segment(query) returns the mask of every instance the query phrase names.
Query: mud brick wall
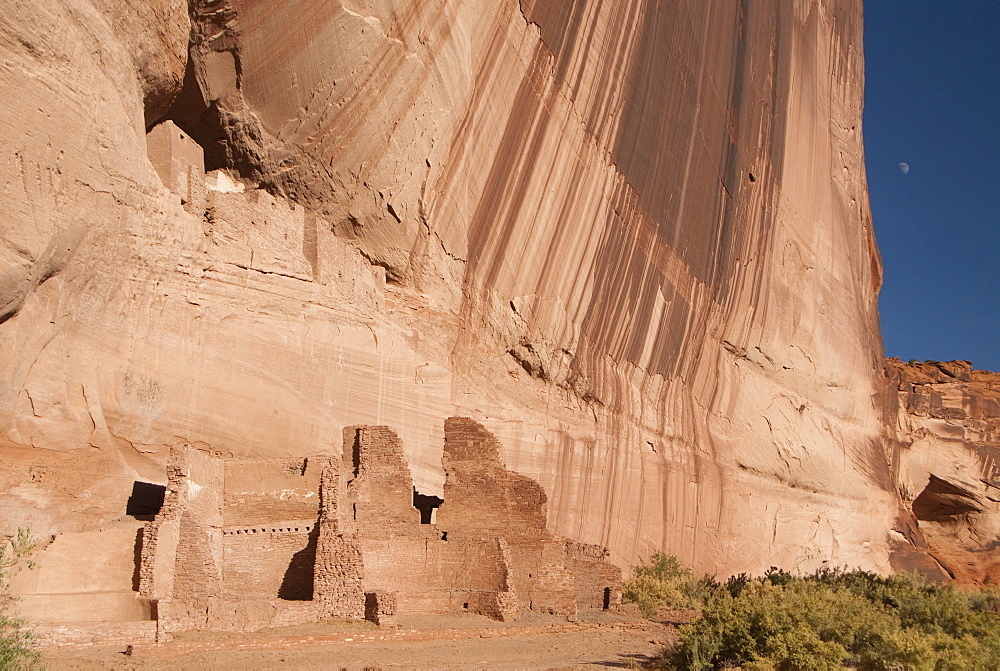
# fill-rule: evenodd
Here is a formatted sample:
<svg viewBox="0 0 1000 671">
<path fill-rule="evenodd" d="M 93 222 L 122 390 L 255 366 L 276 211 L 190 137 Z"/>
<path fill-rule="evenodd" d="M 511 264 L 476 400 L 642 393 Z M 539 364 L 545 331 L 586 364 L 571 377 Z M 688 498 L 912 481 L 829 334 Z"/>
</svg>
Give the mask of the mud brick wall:
<svg viewBox="0 0 1000 671">
<path fill-rule="evenodd" d="M 331 525 L 321 524 L 318 537 L 314 570 L 314 601 L 324 617 L 342 617 L 350 619 L 364 619 L 365 599 L 363 584 L 365 570 L 360 549 L 356 537 L 336 532 Z"/>
<path fill-rule="evenodd" d="M 576 603 L 579 610 L 597 610 L 618 606 L 621 602 L 622 577 L 620 568 L 606 561 L 608 553 L 605 547 L 568 541 L 566 545 L 574 580 Z"/>
<path fill-rule="evenodd" d="M 184 478 L 183 483 L 178 488 L 184 510 L 199 524 L 209 527 L 221 528 L 223 524 L 223 496 L 225 477 L 224 461 L 195 449 L 181 448 L 182 452 L 176 461 L 178 471 L 177 475 Z"/>
<path fill-rule="evenodd" d="M 317 611 L 325 617 L 333 616 L 354 619 L 363 619 L 365 610 L 365 597 L 363 589 L 364 567 L 360 548 L 355 536 L 342 533 L 338 514 L 342 492 L 339 462 L 331 460 L 323 464 L 321 475 L 317 528 L 318 529 L 313 578 L 313 599 Z"/>
<path fill-rule="evenodd" d="M 377 591 L 375 592 L 366 592 L 365 619 L 379 625 L 389 625 L 395 622 L 394 616 L 397 612 L 397 602 L 396 593 L 392 592 Z"/>
<path fill-rule="evenodd" d="M 413 489 L 411 473 L 405 460 L 402 444 L 395 432 L 384 426 L 353 427 L 353 434 L 345 430 L 345 464 L 348 477 L 345 495 L 346 506 L 342 513 L 348 517 L 346 523 L 353 526 L 360 535 L 382 536 L 401 527 L 419 526 L 419 511 L 413 507 Z"/>
<path fill-rule="evenodd" d="M 545 542 L 542 552 L 540 566 L 531 596 L 531 607 L 533 611 L 571 616 L 577 614 L 575 577 L 572 570 L 567 566 L 569 558 L 565 541 L 560 538 Z"/>
<path fill-rule="evenodd" d="M 173 599 L 198 603 L 210 596 L 218 595 L 221 590 L 221 562 L 216 560 L 216 556 L 221 553 L 221 530 L 198 523 L 196 517 L 187 510 L 181 518 L 176 554 L 173 594 Z"/>
<path fill-rule="evenodd" d="M 506 469 L 501 458 L 501 445 L 495 437 L 477 422 L 468 418 L 451 417 L 445 421 L 445 443 L 442 461 L 445 471 L 444 502 L 438 512 L 438 527 L 448 532 L 449 539 L 462 537 L 485 538 L 500 536 L 510 539 L 523 535 L 538 537 L 546 533 L 546 508 L 547 498 L 543 489 L 536 481 Z"/>
<path fill-rule="evenodd" d="M 169 598 L 173 592 L 177 546 L 179 539 L 180 520 L 187 506 L 188 490 L 187 474 L 189 470 L 186 446 L 178 445 L 171 448 L 166 469 L 168 481 L 163 504 L 153 520 L 144 525 L 140 542 L 139 577 L 138 592 L 144 596 L 154 598 Z"/>
<path fill-rule="evenodd" d="M 224 467 L 222 461 L 185 445 L 174 447 L 171 453 L 173 469 L 168 475 L 168 488 L 177 492 L 177 506 L 181 507 L 173 582 L 173 598 L 199 604 L 208 596 L 220 594 L 222 576 L 221 569 L 223 563 L 221 538 Z M 169 491 L 164 502 L 173 498 Z"/>
<path fill-rule="evenodd" d="M 140 551 L 138 573 L 138 591 L 140 595 L 150 598 L 169 598 L 173 593 L 176 564 L 176 551 L 179 540 L 180 514 L 174 519 L 162 519 L 158 516 L 143 527 L 140 543 Z"/>
<path fill-rule="evenodd" d="M 205 232 L 212 246 L 211 254 L 240 267 L 305 279 L 312 279 L 313 267 L 305 255 L 305 211 L 301 206 L 272 196 L 263 190 L 257 189 L 242 193 L 225 193 L 211 190 L 208 194 Z"/>
<path fill-rule="evenodd" d="M 365 591 L 396 592 L 398 613 L 478 611 L 476 605 L 483 599 L 482 595 L 494 593 L 503 589 L 505 576 L 503 563 L 495 540 L 444 541 L 434 538 L 398 536 L 361 539 L 365 570 Z"/>
<path fill-rule="evenodd" d="M 230 599 L 262 599 L 309 600 L 313 599 L 313 578 L 318 532 L 312 519 L 250 527 L 226 527 L 222 532 L 224 554 L 223 595 Z"/>
<path fill-rule="evenodd" d="M 246 526 L 269 525 L 288 520 L 314 519 L 317 515 L 321 472 L 325 461 L 320 459 L 301 459 L 297 460 L 226 460 L 223 511 L 226 526 Z"/>
</svg>

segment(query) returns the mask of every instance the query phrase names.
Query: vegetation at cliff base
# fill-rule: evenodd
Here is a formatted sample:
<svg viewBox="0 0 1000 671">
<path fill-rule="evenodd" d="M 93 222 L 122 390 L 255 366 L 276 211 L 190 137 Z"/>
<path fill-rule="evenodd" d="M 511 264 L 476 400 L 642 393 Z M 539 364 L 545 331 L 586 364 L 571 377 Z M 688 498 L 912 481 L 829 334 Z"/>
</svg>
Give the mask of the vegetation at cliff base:
<svg viewBox="0 0 1000 671">
<path fill-rule="evenodd" d="M 966 591 L 951 586 L 931 583 L 918 574 L 905 573 L 887 577 L 861 570 L 825 569 L 800 577 L 772 567 L 763 577 L 736 576 L 721 584 L 708 577 L 697 577 L 672 557 L 658 553 L 634 570 L 634 577 L 624 582 L 624 600 L 639 604 L 645 614 L 652 616 L 660 608 L 702 608 L 702 617 L 679 629 L 679 643 L 656 664 L 662 668 L 689 669 L 733 668 L 794 670 L 855 668 L 877 670 L 903 669 L 978 670 L 1000 669 L 1000 590 Z"/>
<path fill-rule="evenodd" d="M 21 568 L 32 565 L 27 557 L 35 545 L 30 533 L 27 529 L 18 529 L 17 534 L 8 539 L 0 538 L 0 670 L 34 668 L 40 660 L 40 654 L 31 647 L 34 638 L 26 628 L 26 621 L 12 613 L 11 605 L 14 599 L 9 592 L 9 581 L 11 576 Z"/>
</svg>

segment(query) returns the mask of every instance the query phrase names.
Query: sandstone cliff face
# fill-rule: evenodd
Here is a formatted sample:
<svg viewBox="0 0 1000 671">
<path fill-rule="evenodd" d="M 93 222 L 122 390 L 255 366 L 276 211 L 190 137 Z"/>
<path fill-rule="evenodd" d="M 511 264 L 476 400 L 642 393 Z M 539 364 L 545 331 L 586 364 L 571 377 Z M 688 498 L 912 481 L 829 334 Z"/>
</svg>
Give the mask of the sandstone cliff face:
<svg viewBox="0 0 1000 671">
<path fill-rule="evenodd" d="M 888 359 L 890 377 L 899 395 L 898 429 L 904 446 L 900 456 L 900 484 L 902 497 L 916 517 L 916 528 L 900 530 L 918 543 L 925 544 L 931 555 L 952 578 L 968 584 L 995 584 L 1000 582 L 1000 373 L 975 370 L 966 361 L 913 363 L 905 364 L 898 359 Z"/>
<path fill-rule="evenodd" d="M 5 530 L 26 523 L 42 535 L 121 527 L 133 481 L 165 483 L 164 458 L 180 442 L 236 457 L 295 457 L 328 452 L 349 424 L 389 425 L 400 435 L 418 490 L 442 495 L 443 418 L 475 416 L 500 439 L 508 467 L 538 481 L 547 493 L 549 530 L 581 542 L 605 544 L 622 566 L 661 547 L 710 572 L 815 567 L 823 561 L 887 569 L 898 499 L 886 429 L 895 407 L 885 390 L 875 301 L 881 272 L 868 211 L 860 128 L 863 73 L 860 0 L 725 2 L 398 0 L 194 0 L 189 21 L 183 2 L 117 3 L 55 0 L 43 9 L 21 2 L 1 19 L 0 171 L 7 209 L 0 233 L 3 269 L 0 362 L 0 522 Z M 211 185 L 155 169 L 145 130 L 174 95 L 166 117 L 203 146 Z"/>
</svg>

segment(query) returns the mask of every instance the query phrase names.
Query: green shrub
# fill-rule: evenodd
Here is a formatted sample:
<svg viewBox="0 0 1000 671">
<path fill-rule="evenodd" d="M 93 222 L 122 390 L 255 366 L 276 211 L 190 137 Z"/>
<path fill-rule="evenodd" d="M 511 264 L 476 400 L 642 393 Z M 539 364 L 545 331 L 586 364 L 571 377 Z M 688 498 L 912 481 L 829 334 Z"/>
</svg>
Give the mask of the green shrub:
<svg viewBox="0 0 1000 671">
<path fill-rule="evenodd" d="M 698 578 L 675 557 L 657 551 L 650 557 L 649 564 L 643 563 L 633 568 L 633 577 L 623 582 L 623 601 L 638 604 L 645 617 L 653 617 L 661 607 L 684 609 L 700 608 L 715 590 L 716 586 L 713 580 L 707 576 Z"/>
<path fill-rule="evenodd" d="M 633 580 L 644 589 L 636 589 L 635 603 L 661 598 L 701 600 L 703 617 L 679 629 L 679 644 L 659 664 L 666 668 L 693 669 L 729 668 L 786 670 L 855 668 L 869 670 L 1000 669 L 1000 590 L 970 592 L 932 583 L 917 574 L 901 574 L 887 577 L 861 570 L 825 569 L 801 577 L 773 567 L 758 579 L 741 573 L 721 585 L 710 580 L 695 581 L 691 572 L 670 556 L 654 555 L 649 565 L 637 566 Z M 688 597 L 697 582 L 697 599 Z"/>
<path fill-rule="evenodd" d="M 27 622 L 11 612 L 11 605 L 14 599 L 9 593 L 9 578 L 21 568 L 32 564 L 27 557 L 35 545 L 27 529 L 18 529 L 17 535 L 9 539 L 0 539 L 0 670 L 34 668 L 40 661 L 40 654 L 32 648 L 33 636 L 26 628 Z"/>
</svg>

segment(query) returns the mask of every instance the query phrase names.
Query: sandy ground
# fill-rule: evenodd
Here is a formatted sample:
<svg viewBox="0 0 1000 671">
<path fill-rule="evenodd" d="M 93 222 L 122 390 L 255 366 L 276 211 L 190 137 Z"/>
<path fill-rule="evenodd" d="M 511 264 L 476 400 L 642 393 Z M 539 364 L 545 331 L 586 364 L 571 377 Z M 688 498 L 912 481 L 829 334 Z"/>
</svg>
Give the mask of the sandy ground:
<svg viewBox="0 0 1000 671">
<path fill-rule="evenodd" d="M 136 645 L 129 656 L 124 647 L 89 647 L 45 652 L 45 660 L 51 669 L 300 669 L 463 668 L 516 669 L 635 668 L 675 641 L 674 628 L 660 624 L 607 615 L 569 624 L 565 619 L 535 616 L 512 623 L 499 623 L 474 615 L 400 617 L 397 628 L 379 628 L 367 623 L 326 622 L 313 625 L 266 630 L 249 634 L 199 632 L 180 636 L 168 644 Z"/>
</svg>

